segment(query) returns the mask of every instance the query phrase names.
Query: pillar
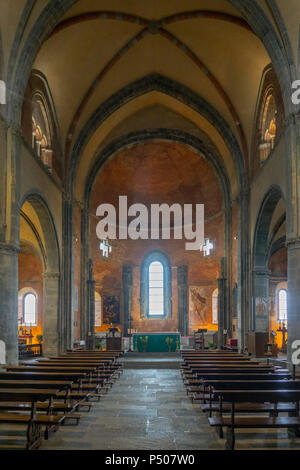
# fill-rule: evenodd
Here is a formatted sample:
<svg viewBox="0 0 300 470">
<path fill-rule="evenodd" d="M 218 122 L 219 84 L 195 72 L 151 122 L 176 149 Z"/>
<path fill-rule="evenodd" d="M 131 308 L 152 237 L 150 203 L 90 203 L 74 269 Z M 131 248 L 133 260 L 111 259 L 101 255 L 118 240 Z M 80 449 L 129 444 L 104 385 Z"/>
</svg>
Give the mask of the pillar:
<svg viewBox="0 0 300 470">
<path fill-rule="evenodd" d="M 178 266 L 177 274 L 178 294 L 178 329 L 182 335 L 187 336 L 188 334 L 188 286 L 187 282 L 188 272 L 188 266 Z"/>
<path fill-rule="evenodd" d="M 249 191 L 246 189 L 241 191 L 238 198 L 239 208 L 239 218 L 238 241 L 238 283 L 237 298 L 238 342 L 239 350 L 243 352 L 245 345 L 245 334 L 249 331 L 250 323 L 250 304 L 249 300 L 250 292 L 250 284 L 249 280 L 250 276 L 250 256 L 249 225 Z"/>
<path fill-rule="evenodd" d="M 225 276 L 225 259 L 223 258 L 221 262 L 221 274 L 217 281 L 218 281 L 218 347 L 221 348 L 224 344 L 224 330 L 226 327 L 226 313 L 227 309 L 226 308 L 227 286 L 227 280 Z"/>
<path fill-rule="evenodd" d="M 94 349 L 95 345 L 95 283 L 93 271 L 93 263 L 91 259 L 89 261 L 89 274 L 87 282 L 87 299 L 88 303 L 87 314 L 87 330 L 86 345 L 87 349 Z"/>
<path fill-rule="evenodd" d="M 122 273 L 123 285 L 124 319 L 124 324 L 123 335 L 126 336 L 128 335 L 128 329 L 130 324 L 129 321 L 129 317 L 131 316 L 132 302 L 132 294 L 133 278 L 132 267 L 130 266 L 123 266 L 123 271 Z M 132 324 L 131 327 L 132 329 Z"/>
<path fill-rule="evenodd" d="M 62 286 L 63 290 L 62 301 L 61 316 L 59 320 L 59 330 L 61 333 L 61 339 L 60 350 L 64 351 L 68 348 L 73 348 L 73 269 L 73 211 L 72 200 L 70 195 L 65 194 L 63 198 L 63 232 L 62 255 L 62 265 L 63 279 Z"/>
<path fill-rule="evenodd" d="M 45 356 L 54 356 L 58 354 L 60 350 L 59 346 L 60 342 L 60 336 L 66 335 L 66 331 L 59 331 L 59 314 L 60 310 L 59 305 L 59 295 L 60 277 L 59 273 L 51 272 L 45 272 L 43 275 L 43 352 Z"/>
<path fill-rule="evenodd" d="M 2 351 L 5 351 L 5 363 L 9 365 L 18 365 L 18 249 L 13 245 L 0 242 L 0 341 L 2 341 Z"/>
<path fill-rule="evenodd" d="M 254 316 L 252 322 L 252 328 L 254 331 L 263 332 L 269 331 L 269 290 L 270 274 L 269 270 L 265 269 L 256 269 L 253 273 L 253 304 L 252 311 L 254 312 Z"/>
</svg>

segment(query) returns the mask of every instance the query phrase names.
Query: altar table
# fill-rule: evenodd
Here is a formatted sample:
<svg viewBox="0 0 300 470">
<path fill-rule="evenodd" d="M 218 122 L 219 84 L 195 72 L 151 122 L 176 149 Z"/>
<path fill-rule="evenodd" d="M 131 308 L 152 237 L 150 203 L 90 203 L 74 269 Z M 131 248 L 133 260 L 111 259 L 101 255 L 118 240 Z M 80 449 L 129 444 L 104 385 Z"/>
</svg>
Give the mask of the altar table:
<svg viewBox="0 0 300 470">
<path fill-rule="evenodd" d="M 133 343 L 134 351 L 141 352 L 174 352 L 180 350 L 180 333 L 172 332 L 155 333 L 151 332 L 142 332 L 140 333 L 138 332 L 133 334 Z"/>
</svg>

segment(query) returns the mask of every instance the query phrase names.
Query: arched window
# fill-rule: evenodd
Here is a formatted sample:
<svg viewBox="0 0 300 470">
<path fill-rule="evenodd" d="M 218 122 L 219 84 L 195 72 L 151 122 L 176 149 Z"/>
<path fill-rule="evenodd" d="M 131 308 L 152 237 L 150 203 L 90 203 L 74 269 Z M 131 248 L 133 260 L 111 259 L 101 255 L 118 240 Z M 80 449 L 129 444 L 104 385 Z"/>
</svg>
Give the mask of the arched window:
<svg viewBox="0 0 300 470">
<path fill-rule="evenodd" d="M 278 293 L 278 320 L 281 321 L 287 321 L 287 293 L 286 289 L 280 289 Z"/>
<path fill-rule="evenodd" d="M 212 324 L 218 324 L 218 289 L 216 289 L 213 291 L 212 298 Z"/>
<path fill-rule="evenodd" d="M 164 316 L 164 271 L 162 263 L 158 261 L 154 261 L 149 265 L 148 284 L 148 300 L 149 298 L 148 315 L 151 316 Z"/>
<path fill-rule="evenodd" d="M 23 300 L 23 323 L 26 325 L 36 325 L 36 313 L 37 309 L 36 308 L 37 300 L 35 295 L 31 292 L 25 294 Z"/>
<path fill-rule="evenodd" d="M 276 120 L 277 114 L 277 107 L 274 95 L 273 89 L 271 87 L 266 94 L 262 110 L 261 119 L 260 131 L 261 139 L 259 147 L 260 155 L 260 160 L 262 164 L 268 157 L 270 153 L 274 146 L 277 130 Z"/>
<path fill-rule="evenodd" d="M 144 257 L 141 267 L 140 280 L 140 312 L 141 318 L 171 318 L 172 314 L 172 270 L 169 257 L 159 250 L 153 250 Z"/>
<path fill-rule="evenodd" d="M 47 168 L 51 171 L 52 163 L 52 155 L 51 130 L 50 124 L 49 113 L 47 108 L 46 101 L 42 94 L 37 92 L 32 98 L 32 146 Z"/>
</svg>

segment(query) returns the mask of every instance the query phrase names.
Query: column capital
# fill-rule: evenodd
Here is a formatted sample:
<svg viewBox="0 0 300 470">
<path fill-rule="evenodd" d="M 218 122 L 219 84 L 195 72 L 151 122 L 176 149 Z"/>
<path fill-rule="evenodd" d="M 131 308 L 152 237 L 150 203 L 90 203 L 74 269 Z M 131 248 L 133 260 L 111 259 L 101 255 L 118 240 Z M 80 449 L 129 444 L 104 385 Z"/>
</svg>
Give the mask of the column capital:
<svg viewBox="0 0 300 470">
<path fill-rule="evenodd" d="M 12 243 L 0 242 L 0 252 L 1 254 L 12 255 L 18 254 L 20 250 L 20 247 L 16 244 Z"/>
<path fill-rule="evenodd" d="M 266 268 L 262 267 L 257 267 L 256 269 L 255 267 L 253 271 L 254 275 L 259 276 L 270 276 L 271 272 L 271 271 Z"/>
<path fill-rule="evenodd" d="M 123 284 L 125 284 L 129 286 L 132 286 L 133 282 L 132 270 L 132 266 L 127 265 L 123 265 L 122 270 L 122 276 Z"/>
<path fill-rule="evenodd" d="M 300 237 L 293 237 L 295 238 L 290 238 L 286 240 L 285 244 L 287 248 L 287 249 L 292 250 L 296 249 L 300 249 Z"/>
<path fill-rule="evenodd" d="M 250 189 L 248 187 L 244 187 L 243 189 L 242 187 L 238 194 L 235 200 L 237 203 L 241 203 L 244 200 L 248 200 L 250 196 Z"/>
<path fill-rule="evenodd" d="M 60 277 L 60 273 L 58 272 L 44 272 L 43 274 L 43 278 L 46 279 L 59 279 Z"/>
<path fill-rule="evenodd" d="M 177 270 L 177 274 L 178 286 L 183 286 L 187 285 L 188 269 L 189 268 L 185 265 L 181 265 L 183 266 L 178 266 Z"/>
</svg>

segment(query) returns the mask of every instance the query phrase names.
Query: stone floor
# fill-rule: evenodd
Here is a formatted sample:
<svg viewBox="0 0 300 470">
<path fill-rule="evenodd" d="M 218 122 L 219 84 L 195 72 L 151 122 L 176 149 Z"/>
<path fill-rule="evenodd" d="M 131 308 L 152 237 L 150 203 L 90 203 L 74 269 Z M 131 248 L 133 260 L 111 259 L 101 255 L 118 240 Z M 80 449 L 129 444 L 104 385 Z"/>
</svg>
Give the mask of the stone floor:
<svg viewBox="0 0 300 470">
<path fill-rule="evenodd" d="M 41 449 L 85 449 L 124 450 L 183 450 L 224 449 L 224 440 L 219 439 L 215 431 L 208 425 L 207 416 L 200 410 L 198 405 L 192 405 L 186 393 L 179 370 L 149 369 L 143 370 L 125 369 L 123 374 L 103 400 L 95 405 L 93 410 L 85 415 L 78 426 L 61 428 L 48 442 L 44 442 Z M 260 432 L 250 431 L 239 432 L 236 441 L 236 449 L 264 449 L 289 448 L 300 449 L 300 439 L 291 439 L 285 431 L 273 431 Z"/>
<path fill-rule="evenodd" d="M 179 370 L 155 369 L 125 369 L 120 379 L 116 381 L 111 390 L 101 400 L 95 404 L 90 412 L 82 412 L 82 418 L 78 426 L 70 425 L 61 427 L 57 433 L 52 435 L 48 441 L 44 441 L 40 450 L 76 450 L 80 449 L 91 450 L 179 450 L 224 449 L 224 440 L 219 439 L 215 431 L 209 427 L 206 415 L 199 410 L 199 405 L 193 405 L 187 396 Z M 238 433 L 236 443 L 236 449 L 300 449 L 300 439 L 290 438 L 286 431 L 250 431 L 246 430 Z M 16 432 L 12 429 L 8 432 L 0 427 L 0 449 L 3 445 L 3 439 L 7 440 L 9 434 L 10 448 L 22 437 L 16 437 Z"/>
<path fill-rule="evenodd" d="M 93 407 L 92 412 L 86 413 L 78 426 L 61 428 L 58 433 L 42 445 L 42 449 L 76 449 L 135 450 L 204 449 L 222 449 L 222 443 L 218 441 L 214 432 L 207 424 L 207 420 L 191 403 L 187 397 L 179 370 L 151 369 L 142 370 L 130 369 L 125 369 L 121 377 L 105 397 Z"/>
</svg>

